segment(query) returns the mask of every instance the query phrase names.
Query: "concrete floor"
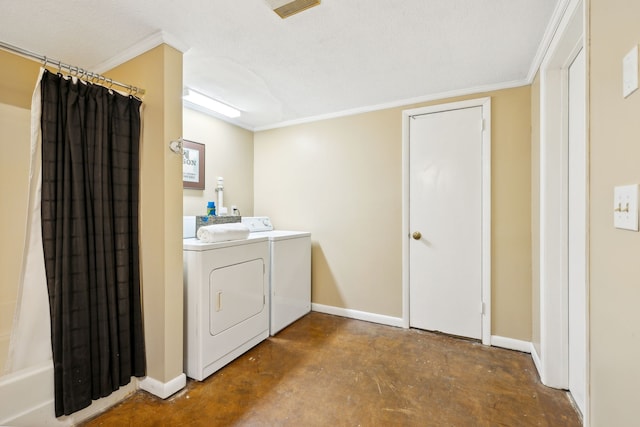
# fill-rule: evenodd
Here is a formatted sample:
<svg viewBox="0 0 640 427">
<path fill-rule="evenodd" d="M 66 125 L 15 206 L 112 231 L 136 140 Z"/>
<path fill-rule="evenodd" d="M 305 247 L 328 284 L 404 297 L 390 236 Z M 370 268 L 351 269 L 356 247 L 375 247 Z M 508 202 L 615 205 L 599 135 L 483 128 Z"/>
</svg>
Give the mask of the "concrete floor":
<svg viewBox="0 0 640 427">
<path fill-rule="evenodd" d="M 311 313 L 278 334 L 257 346 L 201 383 L 189 380 L 186 389 L 164 401 L 142 391 L 83 425 L 90 426 L 422 426 L 581 426 L 581 421 L 566 392 L 545 387 L 540 382 L 530 355 L 481 345 L 477 343 L 418 330 L 406 330 L 317 313 Z"/>
</svg>

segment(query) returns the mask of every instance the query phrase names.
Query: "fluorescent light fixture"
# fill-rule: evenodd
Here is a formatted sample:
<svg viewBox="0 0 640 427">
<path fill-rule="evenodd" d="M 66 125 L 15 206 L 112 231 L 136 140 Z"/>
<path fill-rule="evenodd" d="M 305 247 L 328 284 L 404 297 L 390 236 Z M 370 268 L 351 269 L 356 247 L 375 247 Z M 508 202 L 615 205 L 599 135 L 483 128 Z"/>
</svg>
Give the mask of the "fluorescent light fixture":
<svg viewBox="0 0 640 427">
<path fill-rule="evenodd" d="M 210 111 L 223 115 L 230 118 L 235 118 L 240 117 L 241 113 L 239 110 L 202 94 L 191 89 L 187 88 L 182 99 L 187 102 L 203 108 Z"/>
<path fill-rule="evenodd" d="M 316 6 L 320 4 L 320 0 L 266 0 L 266 1 L 274 12 L 279 15 L 283 19 L 312 7 Z"/>
</svg>

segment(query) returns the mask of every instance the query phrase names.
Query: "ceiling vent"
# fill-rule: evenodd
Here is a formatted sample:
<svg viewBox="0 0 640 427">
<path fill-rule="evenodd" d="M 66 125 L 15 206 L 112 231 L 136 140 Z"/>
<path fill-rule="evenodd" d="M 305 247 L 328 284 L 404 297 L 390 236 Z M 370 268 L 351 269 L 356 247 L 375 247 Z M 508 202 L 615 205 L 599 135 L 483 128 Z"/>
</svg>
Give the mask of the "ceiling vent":
<svg viewBox="0 0 640 427">
<path fill-rule="evenodd" d="M 283 19 L 305 10 L 312 7 L 316 6 L 320 4 L 320 0 L 266 0 L 266 1 L 275 13 L 279 15 Z"/>
</svg>

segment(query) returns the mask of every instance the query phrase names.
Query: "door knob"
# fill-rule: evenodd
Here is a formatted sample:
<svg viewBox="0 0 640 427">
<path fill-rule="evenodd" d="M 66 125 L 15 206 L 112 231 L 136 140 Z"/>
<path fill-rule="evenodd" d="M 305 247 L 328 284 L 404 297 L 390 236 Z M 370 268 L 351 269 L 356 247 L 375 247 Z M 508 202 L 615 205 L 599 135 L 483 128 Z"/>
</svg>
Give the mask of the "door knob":
<svg viewBox="0 0 640 427">
<path fill-rule="evenodd" d="M 413 239 L 418 240 L 420 240 L 422 235 L 421 234 L 419 231 L 415 231 L 412 235 Z"/>
</svg>

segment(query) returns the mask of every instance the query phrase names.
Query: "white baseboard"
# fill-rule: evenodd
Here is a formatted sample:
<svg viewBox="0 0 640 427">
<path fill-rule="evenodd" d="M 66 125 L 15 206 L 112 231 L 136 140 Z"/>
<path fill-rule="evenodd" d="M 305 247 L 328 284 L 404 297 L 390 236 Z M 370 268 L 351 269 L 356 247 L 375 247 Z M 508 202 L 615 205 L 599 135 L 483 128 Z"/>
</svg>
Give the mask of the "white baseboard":
<svg viewBox="0 0 640 427">
<path fill-rule="evenodd" d="M 530 342 L 504 337 L 492 335 L 491 338 L 491 345 L 497 347 L 518 351 L 526 353 L 531 353 L 532 345 Z"/>
<path fill-rule="evenodd" d="M 535 366 L 537 370 L 538 374 L 542 381 L 543 377 L 542 366 L 542 365 L 540 357 L 534 345 L 532 343 L 531 348 L 531 355 Z M 544 385 L 544 380 L 543 382 Z"/>
<path fill-rule="evenodd" d="M 144 390 L 162 399 L 165 399 L 179 391 L 186 386 L 186 375 L 182 373 L 168 382 L 164 383 L 160 381 L 148 376 L 141 380 L 139 380 L 139 385 L 140 389 Z"/>
<path fill-rule="evenodd" d="M 312 303 L 311 307 L 312 311 L 334 315 L 348 318 L 397 327 L 404 327 L 403 319 L 395 317 L 366 312 L 338 307 Z M 532 353 L 533 346 L 531 342 L 493 335 L 491 338 L 491 345 L 502 348 L 528 353 Z"/>
<path fill-rule="evenodd" d="M 402 318 L 395 317 L 366 312 L 356 310 L 324 305 L 315 303 L 312 303 L 311 307 L 312 311 L 328 314 L 375 323 L 402 328 L 404 324 Z"/>
</svg>

